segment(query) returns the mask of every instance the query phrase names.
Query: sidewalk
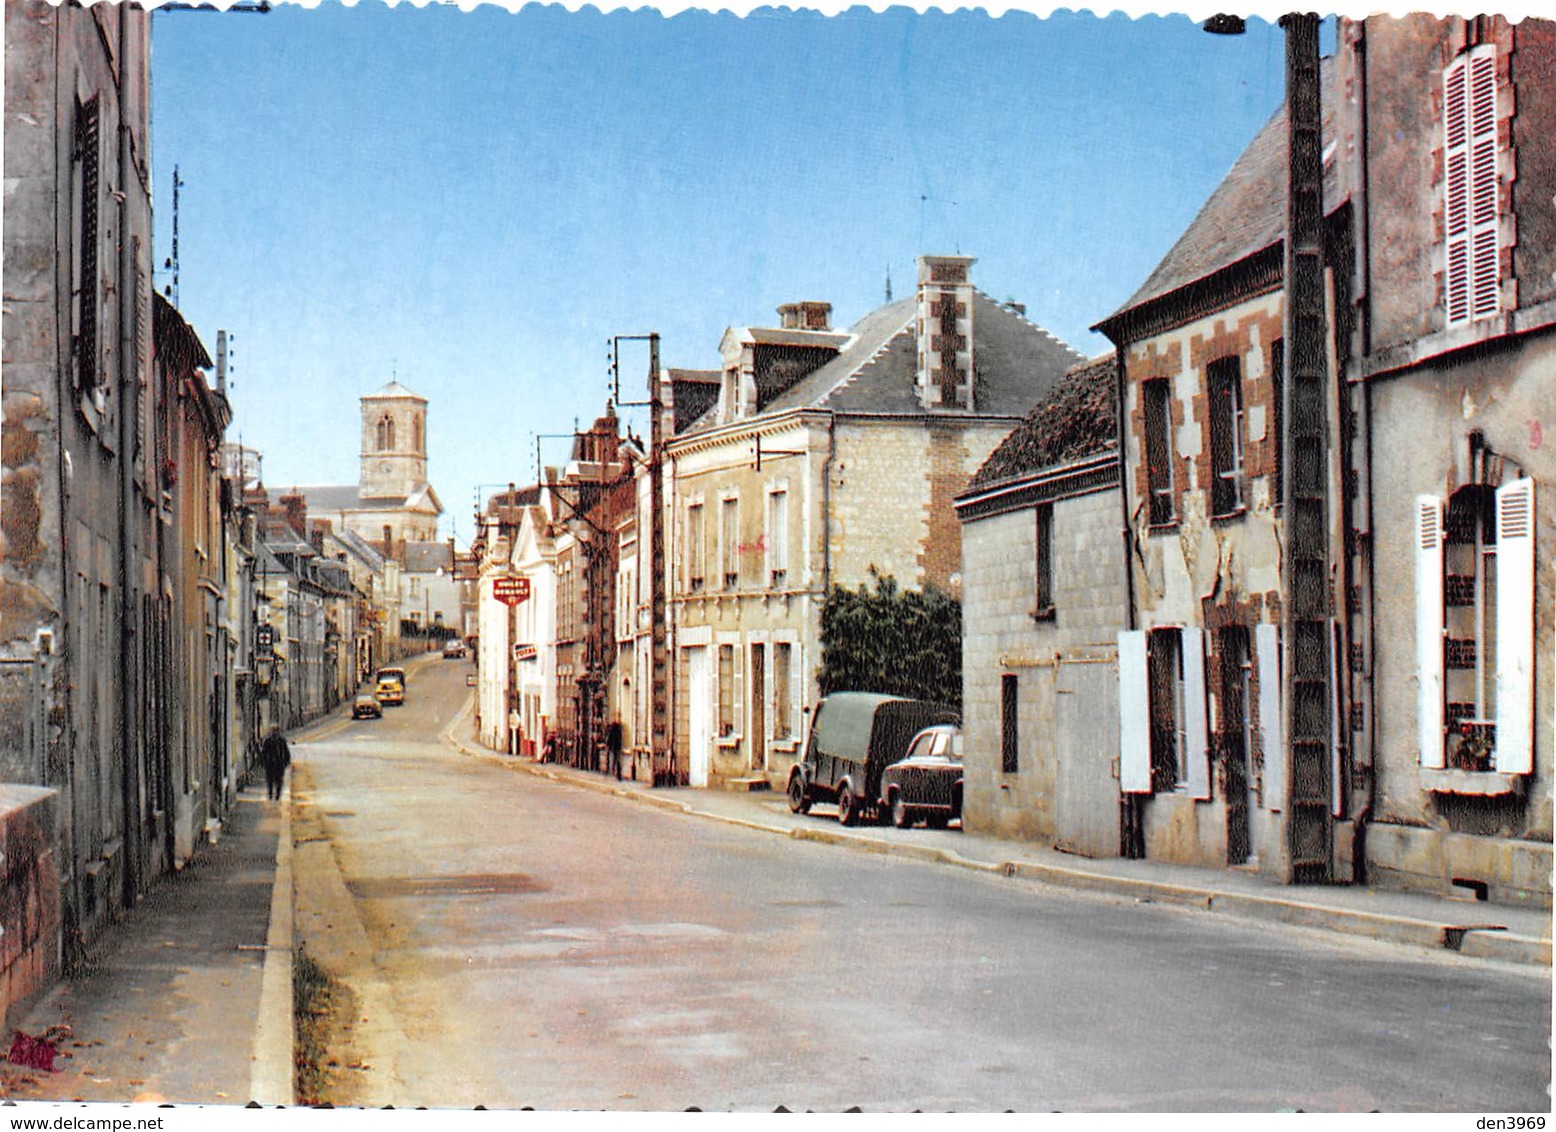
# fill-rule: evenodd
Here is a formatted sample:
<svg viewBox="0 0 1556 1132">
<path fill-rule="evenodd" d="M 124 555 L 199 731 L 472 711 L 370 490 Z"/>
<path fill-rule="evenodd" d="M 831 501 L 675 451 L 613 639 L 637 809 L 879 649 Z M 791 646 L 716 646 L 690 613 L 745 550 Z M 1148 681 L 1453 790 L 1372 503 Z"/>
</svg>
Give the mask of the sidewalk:
<svg viewBox="0 0 1556 1132">
<path fill-rule="evenodd" d="M 241 791 L 215 843 L 205 845 L 181 873 L 158 881 L 139 905 L 107 932 L 84 975 L 58 983 L 14 1028 L 36 1037 L 61 1024 L 67 1027 L 52 1074 L 0 1063 L 5 1099 L 23 1102 L 164 1102 L 225 1105 L 292 1104 L 291 899 L 289 801 L 267 802 L 262 779 Z"/>
<path fill-rule="evenodd" d="M 1453 951 L 1464 957 L 1551 967 L 1552 914 L 1547 911 L 1348 886 L 1291 886 L 1235 869 L 1217 870 L 1152 861 L 1084 858 L 1037 845 L 967 834 L 959 830 L 899 829 L 888 826 L 841 827 L 829 806 L 818 806 L 809 816 L 790 813 L 783 793 L 663 788 L 487 751 L 459 733 L 460 720 L 445 735 L 467 754 L 488 758 L 520 771 L 782 836 L 849 846 L 861 850 L 907 856 L 1045 884 L 1112 894 L 1137 900 L 1197 908 L 1208 912 L 1351 934 L 1404 945 Z"/>
</svg>

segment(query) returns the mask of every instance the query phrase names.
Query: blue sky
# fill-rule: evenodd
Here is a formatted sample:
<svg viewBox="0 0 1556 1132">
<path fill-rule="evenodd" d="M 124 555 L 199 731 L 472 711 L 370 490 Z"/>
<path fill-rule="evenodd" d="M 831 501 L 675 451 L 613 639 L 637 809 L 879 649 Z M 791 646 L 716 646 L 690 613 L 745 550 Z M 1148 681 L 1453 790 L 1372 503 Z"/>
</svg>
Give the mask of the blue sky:
<svg viewBox="0 0 1556 1132">
<path fill-rule="evenodd" d="M 564 433 L 600 414 L 608 393 L 607 338 L 657 329 L 666 365 L 713 369 L 725 326 L 774 323 L 777 304 L 804 298 L 829 300 L 842 327 L 882 302 L 888 270 L 897 298 L 910 292 L 919 253 L 975 255 L 974 283 L 996 298 L 1024 301 L 1030 318 L 1089 355 L 1107 348 L 1088 328 L 1124 301 L 1171 245 L 1282 97 L 1282 35 L 1259 20 L 1242 37 L 1209 36 L 1184 17 L 875 12 L 722 14 L 394 7 L 367 3 L 276 8 L 267 14 L 159 12 L 153 22 L 153 170 L 158 263 L 170 253 L 173 167 L 181 174 L 179 306 L 213 352 L 219 327 L 233 335 L 235 433 L 263 452 L 267 486 L 357 481 L 358 399 L 394 377 L 429 400 L 430 477 L 446 508 L 442 533 L 468 541 L 479 488 L 533 479 L 536 434 Z M 646 359 L 633 355 L 629 377 L 641 397 Z M 563 458 L 565 442 L 545 441 L 548 462 Z"/>
</svg>

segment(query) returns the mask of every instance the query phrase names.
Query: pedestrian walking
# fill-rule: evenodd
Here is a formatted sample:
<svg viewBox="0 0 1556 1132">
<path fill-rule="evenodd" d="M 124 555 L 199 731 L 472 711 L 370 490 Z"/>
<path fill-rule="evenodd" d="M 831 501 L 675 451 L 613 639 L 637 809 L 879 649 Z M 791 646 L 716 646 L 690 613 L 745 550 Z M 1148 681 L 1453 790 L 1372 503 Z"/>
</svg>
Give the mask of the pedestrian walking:
<svg viewBox="0 0 1556 1132">
<path fill-rule="evenodd" d="M 267 736 L 261 749 L 261 760 L 265 773 L 268 799 L 280 800 L 285 772 L 291 761 L 289 746 L 279 729 L 275 729 Z"/>
<path fill-rule="evenodd" d="M 606 747 L 617 781 L 622 778 L 623 727 L 619 720 L 613 718 L 606 728 Z"/>
</svg>

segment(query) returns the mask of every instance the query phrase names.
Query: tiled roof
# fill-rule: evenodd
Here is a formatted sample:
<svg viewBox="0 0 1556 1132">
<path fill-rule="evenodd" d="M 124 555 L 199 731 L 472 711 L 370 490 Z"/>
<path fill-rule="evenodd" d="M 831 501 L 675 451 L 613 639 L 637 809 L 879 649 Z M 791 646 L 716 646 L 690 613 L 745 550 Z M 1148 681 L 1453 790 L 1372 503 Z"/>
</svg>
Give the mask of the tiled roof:
<svg viewBox="0 0 1556 1132">
<path fill-rule="evenodd" d="M 1117 448 L 1116 354 L 1108 353 L 1071 368 L 1015 430 L 998 446 L 972 480 L 968 488 L 976 489 L 1069 463 Z"/>
<path fill-rule="evenodd" d="M 1287 116 L 1283 104 L 1249 144 L 1182 235 L 1126 303 L 1092 329 L 1101 328 L 1148 302 L 1184 288 L 1283 240 L 1286 222 L 1287 180 Z M 1327 147 L 1333 139 L 1335 114 L 1339 101 L 1332 58 L 1325 58 L 1320 69 L 1323 144 Z M 1326 213 L 1332 211 L 1339 202 L 1339 184 L 1334 161 L 1326 162 L 1323 189 Z"/>
<path fill-rule="evenodd" d="M 425 403 L 426 399 L 411 391 L 396 380 L 392 380 L 370 397 L 374 399 L 388 399 L 393 398 L 410 399 Z"/>
</svg>

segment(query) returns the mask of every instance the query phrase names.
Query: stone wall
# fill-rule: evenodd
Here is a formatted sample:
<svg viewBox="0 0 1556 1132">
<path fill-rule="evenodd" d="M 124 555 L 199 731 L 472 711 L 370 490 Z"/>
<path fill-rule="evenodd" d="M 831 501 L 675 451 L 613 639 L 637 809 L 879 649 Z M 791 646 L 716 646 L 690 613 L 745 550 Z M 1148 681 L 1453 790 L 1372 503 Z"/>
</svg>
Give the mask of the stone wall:
<svg viewBox="0 0 1556 1132">
<path fill-rule="evenodd" d="M 965 745 L 964 823 L 971 831 L 1043 841 L 1062 840 L 1073 827 L 1072 816 L 1057 812 L 1058 784 L 1066 771 L 1056 715 L 1058 670 L 1064 662 L 1116 664 L 1116 634 L 1124 624 L 1127 603 L 1116 488 L 1054 501 L 1052 527 L 1054 606 L 1052 620 L 1034 617 L 1036 526 L 1035 511 L 1030 507 L 965 522 L 962 530 L 963 606 L 963 706 Z M 1009 674 L 1017 679 L 1018 727 L 1018 770 L 1003 773 L 1001 751 L 1002 678 Z M 1115 700 L 1094 705 L 1101 719 L 1117 719 Z"/>
<path fill-rule="evenodd" d="M 49 789 L 0 785 L 0 1019 L 9 1027 L 57 977 L 61 952 L 60 881 L 54 846 L 57 835 L 58 792 Z"/>
</svg>

